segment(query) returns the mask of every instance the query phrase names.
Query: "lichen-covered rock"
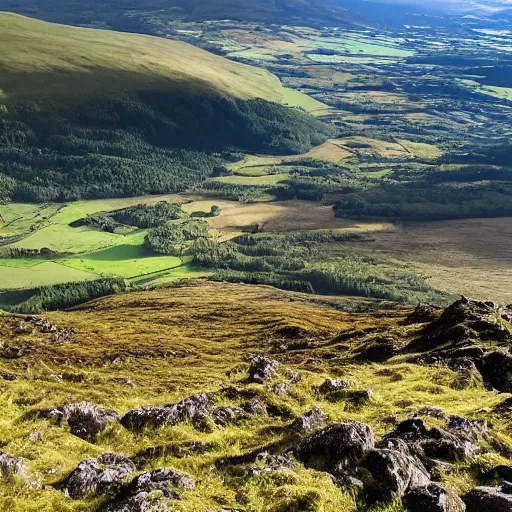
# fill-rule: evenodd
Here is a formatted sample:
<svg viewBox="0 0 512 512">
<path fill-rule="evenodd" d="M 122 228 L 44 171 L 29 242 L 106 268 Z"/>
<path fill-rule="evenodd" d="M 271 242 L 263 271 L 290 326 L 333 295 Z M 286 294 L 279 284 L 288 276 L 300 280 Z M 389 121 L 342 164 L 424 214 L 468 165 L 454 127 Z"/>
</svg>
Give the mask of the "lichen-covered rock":
<svg viewBox="0 0 512 512">
<path fill-rule="evenodd" d="M 255 416 L 262 416 L 267 414 L 267 409 L 265 403 L 258 398 L 253 398 L 242 405 L 243 410 L 250 415 Z"/>
<path fill-rule="evenodd" d="M 462 497 L 465 504 L 467 512 L 508 512 L 512 511 L 512 494 L 503 490 L 508 491 L 508 488 L 498 487 L 478 487 L 473 489 Z"/>
<path fill-rule="evenodd" d="M 118 421 L 119 417 L 115 411 L 104 408 L 88 402 L 79 402 L 75 403 L 71 403 L 52 409 L 31 411 L 24 416 L 28 419 L 41 418 L 50 419 L 60 426 L 64 420 L 67 420 L 71 433 L 76 436 L 85 440 L 94 442 L 98 434 L 104 431 L 110 423 Z"/>
<path fill-rule="evenodd" d="M 104 492 L 109 491 L 123 483 L 125 479 L 136 471 L 135 465 L 129 457 L 113 453 L 104 453 L 95 458 L 91 458 L 81 461 L 77 467 L 62 483 L 56 486 L 67 493 L 72 499 L 81 499 L 89 495 L 100 494 Z"/>
<path fill-rule="evenodd" d="M 355 467 L 365 453 L 375 446 L 375 438 L 373 430 L 369 425 L 360 422 L 354 421 L 343 423 L 337 423 L 324 428 L 304 439 L 299 445 L 296 451 L 297 458 L 307 466 L 312 468 L 330 471 L 342 472 Z"/>
<path fill-rule="evenodd" d="M 325 417 L 323 411 L 319 407 L 315 407 L 294 421 L 291 426 L 291 429 L 298 434 L 302 435 L 311 431 L 316 430 L 325 426 Z"/>
<path fill-rule="evenodd" d="M 409 512 L 464 512 L 466 509 L 464 502 L 455 494 L 442 488 L 434 484 L 428 485 L 430 486 L 417 488 L 406 494 L 404 502 Z"/>
<path fill-rule="evenodd" d="M 171 487 L 178 487 L 189 491 L 195 487 L 195 481 L 190 476 L 170 468 L 161 468 L 153 471 L 144 473 L 134 478 L 132 482 L 123 488 L 120 492 L 114 499 L 103 506 L 98 512 L 168 512 L 170 502 L 182 499 L 179 494 Z"/>
<path fill-rule="evenodd" d="M 426 469 L 421 462 L 410 454 L 408 449 L 404 442 L 398 449 L 372 449 L 367 453 L 362 461 L 361 466 L 364 468 L 372 475 L 375 488 L 372 492 L 378 501 L 388 501 L 396 496 L 403 497 L 406 492 L 419 488 L 428 486 L 430 483 L 430 477 Z"/>
<path fill-rule="evenodd" d="M 323 382 L 318 388 L 318 390 L 321 394 L 325 394 L 346 389 L 350 387 L 350 382 L 346 380 L 342 379 L 338 379 L 326 378 Z"/>
<path fill-rule="evenodd" d="M 191 421 L 194 426 L 200 430 L 208 430 L 208 418 L 213 407 L 213 400 L 211 394 L 207 393 L 199 393 L 186 398 L 178 403 L 161 406 L 146 406 L 135 409 L 128 412 L 121 418 L 121 423 L 125 428 L 135 431 L 140 431 L 146 428 L 156 428 L 164 426 L 171 426 L 187 420 Z"/>
<path fill-rule="evenodd" d="M 20 457 L 15 457 L 7 453 L 0 451 L 0 477 L 6 478 L 19 477 L 26 479 L 27 473 L 24 459 Z"/>
<path fill-rule="evenodd" d="M 99 407 L 93 404 L 86 402 L 80 402 L 71 404 L 65 405 L 63 409 L 63 415 L 67 420 L 72 434 L 83 439 L 94 441 L 99 433 L 104 431 L 108 424 L 119 420 L 118 414 L 114 411 Z"/>
<path fill-rule="evenodd" d="M 231 423 L 234 423 L 244 419 L 248 419 L 248 414 L 240 407 L 222 406 L 215 408 L 212 414 L 213 421 L 216 425 L 224 427 Z"/>
<path fill-rule="evenodd" d="M 436 427 L 428 429 L 421 418 L 416 417 L 411 419 L 403 421 L 396 426 L 394 431 L 384 437 L 380 444 L 384 446 L 386 443 L 393 442 L 395 439 L 402 440 L 407 444 L 412 453 L 421 458 L 424 463 L 426 463 L 424 457 L 428 459 L 443 460 L 449 462 L 456 462 L 472 456 L 478 451 L 478 441 L 479 437 L 473 430 L 471 433 L 461 429 L 444 430 Z"/>
<path fill-rule="evenodd" d="M 249 382 L 253 382 L 257 383 L 262 384 L 269 380 L 276 372 L 280 366 L 278 362 L 274 360 L 267 358 L 263 356 L 254 356 L 250 358 L 249 378 Z"/>
</svg>

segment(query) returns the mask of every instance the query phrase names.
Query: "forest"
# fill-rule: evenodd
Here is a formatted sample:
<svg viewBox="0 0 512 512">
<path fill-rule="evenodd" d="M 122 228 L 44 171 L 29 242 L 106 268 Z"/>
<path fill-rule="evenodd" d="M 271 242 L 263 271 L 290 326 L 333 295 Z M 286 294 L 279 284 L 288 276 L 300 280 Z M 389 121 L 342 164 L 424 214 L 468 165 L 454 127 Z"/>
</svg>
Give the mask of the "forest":
<svg viewBox="0 0 512 512">
<path fill-rule="evenodd" d="M 93 198 L 122 197 L 181 192 L 213 175 L 231 156 L 232 152 L 247 151 L 288 154 L 306 152 L 333 134 L 333 128 L 297 109 L 288 108 L 262 99 L 244 100 L 233 98 L 197 98 L 146 91 L 113 100 L 100 100 L 77 104 L 54 103 L 47 101 L 18 101 L 8 109 L 0 110 L 0 199 L 33 202 L 68 201 Z"/>
</svg>

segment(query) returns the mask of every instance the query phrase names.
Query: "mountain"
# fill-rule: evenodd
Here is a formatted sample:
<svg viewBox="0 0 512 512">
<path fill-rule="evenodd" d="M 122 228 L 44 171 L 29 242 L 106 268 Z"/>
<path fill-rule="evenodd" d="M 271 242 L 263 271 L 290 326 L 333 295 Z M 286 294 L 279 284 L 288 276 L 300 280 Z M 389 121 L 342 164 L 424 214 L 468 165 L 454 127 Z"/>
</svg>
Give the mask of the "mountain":
<svg viewBox="0 0 512 512">
<path fill-rule="evenodd" d="M 510 373 L 511 313 L 492 304 L 462 299 L 444 310 L 429 307 L 346 314 L 326 305 L 351 299 L 315 298 L 265 287 L 222 283 L 201 282 L 165 289 L 124 294 L 97 300 L 68 311 L 48 313 L 46 317 L 0 315 L 0 381 L 3 392 L 0 509 L 12 512 L 42 511 L 120 512 L 137 510 L 195 512 L 244 511 L 292 512 L 465 511 L 485 511 L 510 510 L 509 480 L 512 460 Z"/>
<path fill-rule="evenodd" d="M 119 30 L 140 31 L 139 19 L 147 17 L 168 20 L 202 21 L 207 20 L 232 19 L 237 21 L 298 24 L 344 24 L 350 21 L 346 11 L 333 0 L 259 0 L 255 2 L 248 0 L 146 0 L 142 2 L 132 0 L 109 0 L 105 1 L 91 0 L 85 9 L 83 3 L 73 0 L 50 0 L 43 2 L 36 0 L 0 0 L 0 10 L 7 10 L 50 21 L 76 25 L 98 25 Z"/>
<path fill-rule="evenodd" d="M 0 124 L 0 181 L 3 197 L 40 201 L 162 193 L 183 190 L 211 175 L 214 168 L 223 164 L 221 153 L 242 150 L 291 153 L 304 151 L 324 140 L 331 132 L 328 126 L 302 112 L 276 103 L 284 97 L 284 90 L 277 77 L 264 70 L 232 62 L 184 43 L 148 36 L 55 25 L 9 13 L 0 13 Z"/>
</svg>

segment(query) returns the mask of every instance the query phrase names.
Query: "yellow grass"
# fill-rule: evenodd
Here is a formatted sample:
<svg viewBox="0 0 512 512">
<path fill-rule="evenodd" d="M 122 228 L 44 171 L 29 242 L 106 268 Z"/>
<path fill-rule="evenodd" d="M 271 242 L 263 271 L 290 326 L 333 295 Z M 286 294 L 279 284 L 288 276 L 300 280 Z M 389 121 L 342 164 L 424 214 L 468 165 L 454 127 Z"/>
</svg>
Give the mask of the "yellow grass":
<svg viewBox="0 0 512 512">
<path fill-rule="evenodd" d="M 243 98 L 260 97 L 278 102 L 284 95 L 283 89 L 277 77 L 262 69 L 236 63 L 181 42 L 143 35 L 71 27 L 43 22 L 9 13 L 0 13 L 0 88 L 8 96 L 29 96 L 45 94 L 58 94 L 60 99 L 88 93 L 105 93 L 109 91 L 143 89 L 173 90 L 186 88 L 190 94 L 227 94 Z"/>
</svg>

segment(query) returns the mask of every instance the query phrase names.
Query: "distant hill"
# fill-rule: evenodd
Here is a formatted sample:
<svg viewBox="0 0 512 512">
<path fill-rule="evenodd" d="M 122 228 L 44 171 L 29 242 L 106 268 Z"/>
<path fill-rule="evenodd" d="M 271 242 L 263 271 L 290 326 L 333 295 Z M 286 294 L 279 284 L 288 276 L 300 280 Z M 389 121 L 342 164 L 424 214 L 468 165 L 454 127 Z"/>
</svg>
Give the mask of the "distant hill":
<svg viewBox="0 0 512 512">
<path fill-rule="evenodd" d="M 184 43 L 154 37 L 56 25 L 8 13 L 0 13 L 0 186 L 2 197 L 38 201 L 70 200 L 86 197 L 124 196 L 180 191 L 208 177 L 233 151 L 246 150 L 290 153 L 305 151 L 331 134 L 330 127 L 304 113 L 278 104 L 284 93 L 280 80 L 267 71 L 229 61 Z"/>
<path fill-rule="evenodd" d="M 161 20 L 180 18 L 189 21 L 229 19 L 240 21 L 275 23 L 297 23 L 309 25 L 342 24 L 350 22 L 347 12 L 334 0 L 156 0 L 89 0 L 86 5 L 76 0 L 0 0 L 0 10 L 11 11 L 53 22 L 77 25 L 100 25 L 118 30 L 140 31 L 139 19 L 146 14 Z"/>
</svg>

